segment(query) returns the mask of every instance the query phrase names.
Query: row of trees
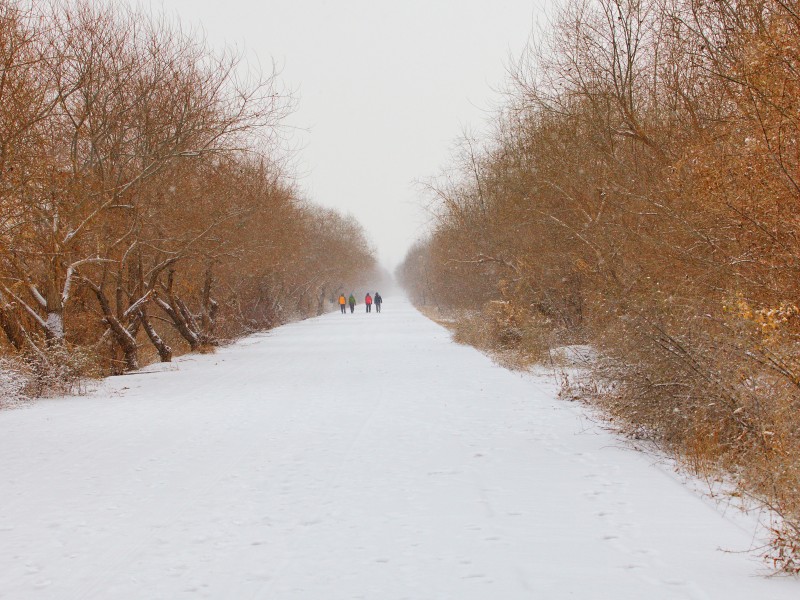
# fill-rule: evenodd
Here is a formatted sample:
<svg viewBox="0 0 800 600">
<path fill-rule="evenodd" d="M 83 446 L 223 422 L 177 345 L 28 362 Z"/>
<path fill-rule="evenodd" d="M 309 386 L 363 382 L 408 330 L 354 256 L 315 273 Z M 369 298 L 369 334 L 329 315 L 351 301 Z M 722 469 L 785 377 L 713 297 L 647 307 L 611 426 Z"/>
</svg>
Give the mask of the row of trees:
<svg viewBox="0 0 800 600">
<path fill-rule="evenodd" d="M 89 0 L 26 2 L 0 0 L 0 325 L 4 334 L 0 353 L 21 356 L 43 372 L 82 357 L 106 373 L 138 368 L 143 360 L 170 360 L 173 352 L 206 348 L 223 338 L 326 310 L 326 297 L 358 283 L 361 275 L 374 267 L 362 229 L 354 220 L 303 202 L 285 171 L 279 148 L 282 121 L 292 108 L 292 97 L 280 88 L 276 73 L 263 74 L 244 69 L 238 54 L 215 51 L 177 24 L 112 2 L 99 5 Z"/>
<path fill-rule="evenodd" d="M 743 491 L 777 509 L 784 519 L 775 524 L 771 557 L 780 569 L 800 571 L 800 242 L 797 217 L 800 200 L 800 3 L 793 0 L 569 0 L 557 12 L 548 35 L 515 65 L 508 101 L 485 144 L 466 139 L 452 169 L 430 184 L 436 198 L 436 225 L 430 236 L 412 248 L 398 273 L 417 302 L 484 311 L 497 345 L 514 348 L 529 330 L 544 332 L 551 344 L 592 344 L 601 357 L 592 365 L 594 397 L 636 432 L 661 442 L 696 469 L 722 468 L 735 473 Z"/>
</svg>

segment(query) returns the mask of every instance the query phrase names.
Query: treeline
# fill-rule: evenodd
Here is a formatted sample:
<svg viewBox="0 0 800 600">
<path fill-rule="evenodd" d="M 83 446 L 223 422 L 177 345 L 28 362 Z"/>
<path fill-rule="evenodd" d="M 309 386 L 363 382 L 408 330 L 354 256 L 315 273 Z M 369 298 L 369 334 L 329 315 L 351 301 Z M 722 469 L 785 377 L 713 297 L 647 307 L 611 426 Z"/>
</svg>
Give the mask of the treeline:
<svg viewBox="0 0 800 600">
<path fill-rule="evenodd" d="M 138 368 L 144 361 L 169 361 L 174 353 L 207 348 L 226 338 L 326 310 L 328 297 L 359 283 L 362 275 L 374 267 L 362 228 L 352 219 L 309 204 L 301 199 L 284 167 L 280 148 L 281 123 L 293 107 L 292 96 L 281 89 L 275 72 L 264 74 L 245 68 L 239 55 L 227 50 L 217 51 L 175 22 L 114 2 L 96 3 L 89 0 L 25 2 L 0 1 L 0 321 L 4 366 L 24 364 L 43 386 L 87 372 L 114 373 Z"/>
<path fill-rule="evenodd" d="M 800 572 L 800 237 L 800 4 L 795 0 L 569 0 L 555 14 L 547 35 L 513 66 L 513 81 L 505 107 L 484 144 L 465 139 L 453 169 L 432 182 L 437 218 L 433 232 L 410 251 L 398 274 L 417 302 L 480 313 L 483 339 L 496 346 L 521 352 L 542 345 L 591 344 L 600 356 L 591 366 L 593 381 L 583 389 L 633 432 L 660 442 L 698 471 L 722 469 L 735 475 L 741 492 L 770 505 L 784 518 L 773 525 L 774 541 L 768 555 L 779 569 Z"/>
</svg>

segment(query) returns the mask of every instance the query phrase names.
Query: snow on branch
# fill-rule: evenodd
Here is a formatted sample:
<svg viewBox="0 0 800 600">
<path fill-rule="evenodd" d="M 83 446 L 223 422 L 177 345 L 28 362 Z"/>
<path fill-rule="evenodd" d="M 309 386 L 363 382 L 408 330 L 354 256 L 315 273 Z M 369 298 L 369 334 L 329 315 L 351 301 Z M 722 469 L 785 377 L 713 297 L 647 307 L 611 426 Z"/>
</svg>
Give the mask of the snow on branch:
<svg viewBox="0 0 800 600">
<path fill-rule="evenodd" d="M 68 267 L 61 299 L 62 305 L 63 307 L 68 300 L 74 274 L 78 267 L 84 264 L 99 263 L 106 263 L 115 262 L 115 260 L 96 257 L 79 260 L 73 263 Z"/>
</svg>

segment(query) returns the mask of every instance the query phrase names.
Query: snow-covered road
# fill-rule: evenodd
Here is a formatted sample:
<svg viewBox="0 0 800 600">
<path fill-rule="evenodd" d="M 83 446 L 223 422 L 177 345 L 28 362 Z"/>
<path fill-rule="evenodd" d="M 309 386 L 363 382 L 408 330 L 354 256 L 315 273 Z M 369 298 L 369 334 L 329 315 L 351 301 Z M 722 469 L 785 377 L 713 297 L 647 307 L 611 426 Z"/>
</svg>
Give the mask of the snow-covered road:
<svg viewBox="0 0 800 600">
<path fill-rule="evenodd" d="M 776 600 L 800 598 L 800 581 L 757 577 L 763 565 L 743 552 L 752 546 L 748 520 L 727 518 L 651 458 L 631 450 L 589 420 L 580 406 L 555 399 L 554 381 L 505 371 L 475 350 L 451 343 L 448 332 L 421 316 L 404 299 L 391 298 L 381 314 L 331 314 L 248 338 L 213 355 L 183 357 L 168 371 L 110 378 L 94 396 L 41 401 L 25 408 L 0 412 L 0 599 L 135 600 L 205 598 L 225 600 L 450 599 Z"/>
</svg>

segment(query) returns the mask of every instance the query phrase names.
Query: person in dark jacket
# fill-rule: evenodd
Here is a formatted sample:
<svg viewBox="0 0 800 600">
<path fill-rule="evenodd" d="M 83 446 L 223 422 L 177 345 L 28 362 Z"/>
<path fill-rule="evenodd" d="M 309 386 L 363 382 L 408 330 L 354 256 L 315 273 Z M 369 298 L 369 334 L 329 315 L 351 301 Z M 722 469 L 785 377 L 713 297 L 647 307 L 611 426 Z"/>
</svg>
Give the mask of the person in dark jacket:
<svg viewBox="0 0 800 600">
<path fill-rule="evenodd" d="M 381 311 L 382 298 L 378 292 L 376 292 L 374 296 L 373 302 L 374 302 L 376 308 L 376 312 L 380 313 Z"/>
<path fill-rule="evenodd" d="M 348 300 L 349 305 L 351 314 L 354 312 L 354 308 L 356 303 L 356 300 L 352 292 Z"/>
</svg>

